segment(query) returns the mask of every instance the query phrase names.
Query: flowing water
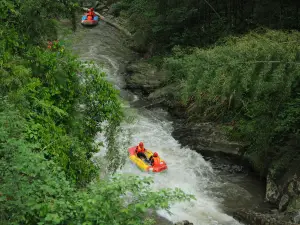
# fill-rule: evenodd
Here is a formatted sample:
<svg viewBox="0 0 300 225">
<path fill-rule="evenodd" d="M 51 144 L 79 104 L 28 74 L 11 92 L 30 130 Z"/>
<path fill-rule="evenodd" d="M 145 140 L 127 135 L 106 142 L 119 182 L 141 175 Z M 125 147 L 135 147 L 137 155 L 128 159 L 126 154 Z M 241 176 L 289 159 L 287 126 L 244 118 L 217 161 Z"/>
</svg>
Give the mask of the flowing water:
<svg viewBox="0 0 300 225">
<path fill-rule="evenodd" d="M 124 107 L 126 112 L 135 118 L 134 122 L 122 124 L 122 128 L 132 134 L 129 140 L 129 146 L 135 145 L 142 140 L 147 148 L 157 151 L 163 159 L 165 159 L 168 165 L 168 169 L 166 172 L 157 174 L 149 174 L 141 171 L 127 159 L 123 168 L 118 171 L 120 173 L 129 173 L 141 176 L 152 176 L 154 179 L 153 189 L 168 188 L 180 188 L 186 192 L 195 195 L 196 200 L 189 203 L 180 203 L 173 205 L 171 209 L 172 216 L 163 211 L 157 212 L 160 216 L 164 217 L 173 222 L 184 220 L 188 220 L 198 225 L 231 225 L 240 224 L 231 217 L 227 213 L 240 207 L 259 206 L 263 193 L 262 186 L 244 174 L 229 173 L 227 170 L 228 165 L 220 163 L 212 164 L 204 159 L 201 155 L 188 148 L 182 147 L 171 135 L 173 127 L 168 115 L 164 110 L 160 109 L 146 110 L 143 103 L 137 96 L 124 89 L 124 80 L 121 74 L 124 69 L 124 65 L 129 61 L 137 57 L 133 52 L 128 49 L 124 43 L 124 37 L 114 28 L 102 23 L 92 29 L 80 27 L 76 32 L 73 45 L 74 52 L 78 54 L 82 60 L 92 60 L 106 71 L 109 79 L 121 93 L 121 95 L 124 100 Z M 99 157 L 105 153 L 105 151 L 99 153 Z"/>
</svg>

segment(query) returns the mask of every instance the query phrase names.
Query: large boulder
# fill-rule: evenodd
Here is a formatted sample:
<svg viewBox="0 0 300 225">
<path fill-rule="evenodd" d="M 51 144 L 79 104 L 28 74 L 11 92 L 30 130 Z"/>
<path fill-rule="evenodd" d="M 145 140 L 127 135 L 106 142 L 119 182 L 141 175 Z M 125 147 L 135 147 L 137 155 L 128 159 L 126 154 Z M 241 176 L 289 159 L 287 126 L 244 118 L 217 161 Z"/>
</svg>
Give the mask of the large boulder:
<svg viewBox="0 0 300 225">
<path fill-rule="evenodd" d="M 283 211 L 287 208 L 290 198 L 287 194 L 284 194 L 281 198 L 279 203 L 279 207 L 278 205 L 280 211 Z"/>
<path fill-rule="evenodd" d="M 296 217 L 300 211 L 300 172 L 299 168 L 300 160 L 296 159 L 291 163 L 283 163 L 286 167 L 284 172 L 280 173 L 276 170 L 282 163 L 279 159 L 277 163 L 273 162 L 272 166 L 269 170 L 267 177 L 266 188 L 266 197 L 265 197 L 267 201 L 277 205 L 278 209 L 282 212 L 287 213 L 292 220 L 292 217 Z"/>
<path fill-rule="evenodd" d="M 180 124 L 175 124 L 175 128 L 172 134 L 175 138 L 179 140 L 182 145 L 187 145 L 191 148 L 199 152 L 204 155 L 209 155 L 211 151 L 212 154 L 216 152 L 222 152 L 229 155 L 239 155 L 239 151 L 246 145 L 238 142 L 229 141 L 225 133 L 220 125 L 213 123 L 207 122 L 205 123 Z"/>
<path fill-rule="evenodd" d="M 251 210 L 242 209 L 234 213 L 234 218 L 241 222 L 245 223 L 249 225 L 299 225 L 299 224 L 292 222 L 286 221 L 284 217 L 282 215 L 275 213 L 261 213 L 255 212 Z"/>
<path fill-rule="evenodd" d="M 170 84 L 163 87 L 159 88 L 152 92 L 151 92 L 147 98 L 151 103 L 152 101 L 151 107 L 160 107 L 165 108 L 171 112 L 174 117 L 174 109 L 171 109 L 175 107 L 174 106 L 173 95 L 175 91 L 176 93 L 177 88 L 178 88 L 176 84 Z M 177 107 L 174 108 L 178 109 Z"/>
<path fill-rule="evenodd" d="M 275 182 L 271 177 L 270 174 L 268 174 L 266 182 L 266 194 L 265 199 L 269 202 L 275 204 L 279 201 L 280 194 L 277 186 Z"/>
<path fill-rule="evenodd" d="M 154 66 L 146 62 L 142 61 L 138 61 L 138 62 L 131 63 L 126 66 L 126 70 L 127 76 L 126 74 L 125 79 L 127 86 L 127 88 L 135 92 L 140 89 L 144 95 L 148 95 L 152 92 L 161 87 L 166 83 L 167 79 L 167 78 L 166 74 L 162 71 L 158 71 L 158 69 Z"/>
</svg>

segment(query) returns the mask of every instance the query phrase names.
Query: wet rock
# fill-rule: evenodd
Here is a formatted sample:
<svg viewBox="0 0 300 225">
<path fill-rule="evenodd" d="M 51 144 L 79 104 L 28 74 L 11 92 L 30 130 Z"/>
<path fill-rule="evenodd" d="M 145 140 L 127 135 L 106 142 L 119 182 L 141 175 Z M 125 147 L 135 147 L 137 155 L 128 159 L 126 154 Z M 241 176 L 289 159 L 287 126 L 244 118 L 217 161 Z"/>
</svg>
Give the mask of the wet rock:
<svg viewBox="0 0 300 225">
<path fill-rule="evenodd" d="M 286 212 L 283 214 L 284 216 L 283 218 L 288 221 L 299 224 L 300 220 L 300 212 L 298 211 L 296 212 Z"/>
<path fill-rule="evenodd" d="M 300 173 L 299 166 L 300 161 L 297 158 L 294 162 L 289 164 L 285 172 L 275 176 L 274 173 L 276 165 L 271 169 L 270 169 L 267 177 L 266 200 L 277 205 L 279 210 L 285 214 L 287 218 L 288 218 L 292 221 L 295 216 L 300 210 L 300 197 L 299 186 L 300 182 L 299 173 Z"/>
<path fill-rule="evenodd" d="M 154 103 L 155 107 L 165 107 L 169 109 L 171 108 L 169 107 L 174 105 L 172 101 L 169 99 L 172 99 L 173 93 L 176 92 L 177 87 L 175 84 L 172 84 L 156 89 L 154 92 L 150 93 L 148 97 L 146 98 L 150 101 Z"/>
<path fill-rule="evenodd" d="M 155 225 L 173 225 L 173 223 L 165 218 L 160 216 L 156 214 L 157 215 L 152 215 L 151 218 L 153 218 L 155 221 Z"/>
<path fill-rule="evenodd" d="M 234 213 L 234 218 L 241 222 L 243 222 L 249 225 L 298 225 L 295 223 L 284 220 L 282 217 L 275 214 L 267 214 L 255 212 L 251 210 L 242 209 Z"/>
<path fill-rule="evenodd" d="M 183 221 L 174 223 L 174 225 L 193 225 L 193 223 L 188 222 L 190 221 L 185 220 Z"/>
<path fill-rule="evenodd" d="M 288 170 L 283 174 L 281 176 L 277 176 L 277 179 L 275 178 L 273 169 L 270 169 L 267 177 L 266 190 L 266 200 L 276 205 L 281 213 L 278 214 L 283 217 L 287 221 L 297 222 L 300 217 L 299 215 L 300 209 L 300 194 L 298 190 L 299 186 L 298 186 L 300 181 L 299 177 L 297 173 L 297 168 L 294 164 L 294 166 L 290 166 L 289 170 Z"/>
<path fill-rule="evenodd" d="M 222 129 L 220 125 L 212 123 L 200 123 L 196 124 L 186 124 L 182 125 L 182 124 L 175 125 L 175 128 L 172 134 L 175 138 L 179 139 L 181 144 L 186 145 L 195 150 L 208 156 L 209 151 L 214 152 L 221 152 L 232 155 L 239 155 L 239 150 L 244 147 L 244 144 L 236 142 L 229 141 L 225 133 Z"/>
<path fill-rule="evenodd" d="M 281 198 L 279 205 L 279 210 L 281 211 L 285 210 L 288 204 L 289 200 L 289 196 L 286 194 L 284 194 Z"/>
<path fill-rule="evenodd" d="M 295 187 L 297 183 L 293 181 L 291 182 L 290 182 L 289 186 L 288 184 L 287 192 L 289 196 L 295 196 L 296 194 Z"/>
<path fill-rule="evenodd" d="M 278 209 L 273 209 L 269 211 L 273 214 L 277 214 L 278 216 L 279 213 Z"/>
<path fill-rule="evenodd" d="M 163 71 L 158 71 L 156 67 L 145 62 L 141 61 L 138 62 L 133 63 L 129 63 L 126 67 L 127 76 L 125 78 L 127 86 L 127 88 L 133 91 L 140 90 L 142 90 L 143 94 L 148 95 L 152 92 L 158 88 L 163 86 L 166 81 L 166 75 Z"/>
<path fill-rule="evenodd" d="M 296 196 L 298 197 L 295 197 L 291 199 L 287 208 L 287 211 L 290 212 L 300 212 L 300 196 Z"/>
<path fill-rule="evenodd" d="M 294 190 L 294 185 L 295 187 L 294 182 L 290 182 L 288 186 L 287 192 L 289 196 L 295 196 L 296 194 Z"/>
<path fill-rule="evenodd" d="M 300 194 L 300 181 L 296 181 L 296 188 L 297 194 Z"/>
<path fill-rule="evenodd" d="M 126 71 L 129 73 L 142 73 L 150 71 L 154 70 L 153 69 L 156 70 L 156 68 L 154 69 L 153 66 L 145 62 L 141 61 L 136 61 L 138 62 L 133 62 L 128 64 L 126 67 Z"/>
<path fill-rule="evenodd" d="M 147 34 L 140 33 L 142 32 L 140 31 L 136 31 L 133 27 L 131 30 L 131 33 L 133 33 L 132 40 L 129 44 L 128 48 L 129 47 L 132 50 L 138 53 L 144 54 L 147 53 L 148 49 L 147 42 Z"/>
<path fill-rule="evenodd" d="M 266 189 L 266 197 L 265 197 L 267 201 L 274 204 L 278 202 L 280 194 L 278 188 L 276 184 L 273 180 L 270 175 L 267 176 Z"/>
<path fill-rule="evenodd" d="M 295 215 L 295 218 L 294 216 L 293 220 L 295 223 L 300 223 L 300 213 L 299 211 L 297 215 Z"/>
<path fill-rule="evenodd" d="M 168 85 L 158 89 L 151 93 L 150 94 L 148 97 L 149 100 L 154 100 L 166 98 L 171 94 L 169 93 L 172 93 L 176 91 L 177 87 L 175 84 L 171 84 L 169 85 Z"/>
</svg>

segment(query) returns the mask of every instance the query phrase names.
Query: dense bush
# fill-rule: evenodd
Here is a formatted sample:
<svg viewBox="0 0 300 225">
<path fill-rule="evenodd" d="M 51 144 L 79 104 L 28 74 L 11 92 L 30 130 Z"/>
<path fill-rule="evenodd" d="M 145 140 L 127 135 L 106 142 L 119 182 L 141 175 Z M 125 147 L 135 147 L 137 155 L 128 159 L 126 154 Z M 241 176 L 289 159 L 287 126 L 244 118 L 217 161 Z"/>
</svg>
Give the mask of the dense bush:
<svg viewBox="0 0 300 225">
<path fill-rule="evenodd" d="M 292 134 L 299 139 L 299 104 L 300 48 L 298 44 L 300 37 L 299 32 L 261 31 L 253 32 L 241 37 L 230 37 L 226 39 L 217 46 L 207 49 L 196 48 L 190 52 L 178 48 L 174 48 L 174 56 L 166 58 L 166 67 L 172 72 L 169 79 L 180 87 L 180 92 L 176 93 L 177 99 L 188 108 L 188 115 L 191 120 L 211 120 L 232 123 L 229 127 L 231 135 L 238 140 L 243 140 L 251 144 L 251 148 L 255 153 L 259 152 L 258 161 L 256 167 L 261 169 L 266 166 L 268 157 L 278 154 L 274 151 L 269 151 L 271 145 L 283 143 Z"/>
<path fill-rule="evenodd" d="M 152 0 L 120 0 L 114 7 L 116 15 L 121 11 L 126 12 L 130 19 L 132 25 L 137 32 L 137 38 L 143 38 L 146 43 L 153 42 L 156 46 L 161 44 L 165 47 L 171 47 L 176 44 L 183 45 L 203 46 L 213 43 L 221 37 L 224 37 L 230 34 L 243 33 L 258 26 L 265 26 L 270 28 L 291 29 L 298 29 L 299 19 L 299 9 L 300 5 L 298 1 L 290 0 L 285 1 L 273 0 L 251 0 L 247 1 L 239 0 L 205 0 L 201 1 L 195 0 L 178 1 Z"/>
<path fill-rule="evenodd" d="M 31 46 L 16 55 L 10 54 L 8 50 L 3 60 L 0 89 L 2 96 L 7 96 L 9 100 L 15 104 L 29 123 L 26 128 L 27 140 L 41 145 L 40 151 L 43 150 L 47 158 L 53 158 L 65 171 L 70 178 L 79 183 L 83 183 L 89 180 L 93 175 L 95 169 L 89 159 L 93 152 L 99 151 L 92 143 L 94 136 L 97 132 L 102 131 L 101 123 L 107 120 L 112 124 L 120 122 L 122 117 L 120 105 L 118 100 L 117 93 L 110 84 L 103 79 L 104 74 L 100 73 L 93 69 L 86 69 L 72 56 L 67 51 L 49 50 L 43 48 Z M 77 76 L 81 73 L 81 77 Z"/>
<path fill-rule="evenodd" d="M 150 224 L 145 219 L 147 209 L 163 208 L 168 209 L 169 203 L 175 200 L 185 200 L 191 197 L 178 190 L 162 190 L 158 192 L 152 192 L 149 185 L 151 180 L 143 180 L 133 177 L 115 177 L 105 180 L 99 180 L 99 170 L 90 160 L 94 152 L 99 151 L 99 146 L 94 145 L 94 137 L 99 132 L 103 132 L 107 137 L 109 150 L 113 152 L 116 129 L 122 120 L 123 116 L 117 90 L 104 78 L 105 74 L 92 67 L 85 67 L 63 46 L 58 43 L 51 45 L 47 49 L 47 40 L 56 38 L 55 18 L 67 15 L 72 19 L 77 3 L 70 1 L 59 1 L 5 0 L 0 2 L 0 128 L 0 224 Z"/>
<path fill-rule="evenodd" d="M 163 208 L 168 209 L 170 202 L 177 200 L 185 200 L 191 197 L 186 195 L 181 191 L 176 188 L 174 191 L 166 189 L 156 192 L 151 191 L 150 185 L 153 181 L 150 179 L 140 179 L 130 176 L 116 177 L 106 180 L 100 180 L 96 179 L 83 190 L 79 190 L 67 180 L 63 171 L 51 160 L 45 160 L 43 153 L 36 153 L 36 149 L 40 147 L 37 143 L 29 143 L 26 139 L 26 121 L 18 111 L 4 99 L 0 100 L 0 124 L 2 128 L 0 132 L 0 171 L 1 175 L 0 212 L 0 220 L 1 224 L 152 224 L 150 220 L 145 220 L 145 213 L 148 208 L 156 209 Z"/>
</svg>

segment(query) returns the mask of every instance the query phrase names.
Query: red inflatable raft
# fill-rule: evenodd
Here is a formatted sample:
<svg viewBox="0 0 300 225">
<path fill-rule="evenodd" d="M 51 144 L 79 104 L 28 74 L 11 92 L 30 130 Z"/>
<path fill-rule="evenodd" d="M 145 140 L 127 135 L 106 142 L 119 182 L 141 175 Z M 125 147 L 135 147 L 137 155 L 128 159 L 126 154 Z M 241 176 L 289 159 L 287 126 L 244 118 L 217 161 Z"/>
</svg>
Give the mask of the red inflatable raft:
<svg viewBox="0 0 300 225">
<path fill-rule="evenodd" d="M 93 26 L 98 24 L 99 18 L 98 16 L 94 16 L 92 20 L 88 20 L 87 17 L 87 15 L 83 15 L 85 16 L 82 16 L 81 24 L 84 25 L 89 26 Z"/>
<path fill-rule="evenodd" d="M 134 146 L 128 149 L 129 155 L 130 160 L 137 165 L 140 169 L 144 171 L 155 172 L 161 172 L 167 169 L 167 165 L 165 161 L 161 159 L 160 158 L 160 163 L 159 165 L 151 166 L 149 163 L 142 159 L 137 156 L 135 150 L 137 146 Z M 148 159 L 154 154 L 149 150 L 146 150 L 145 154 Z"/>
</svg>

